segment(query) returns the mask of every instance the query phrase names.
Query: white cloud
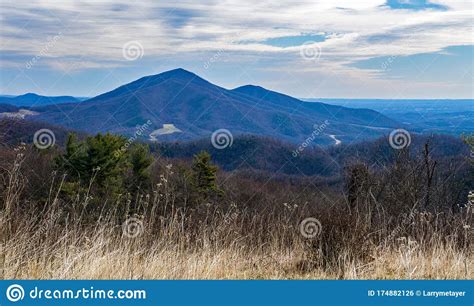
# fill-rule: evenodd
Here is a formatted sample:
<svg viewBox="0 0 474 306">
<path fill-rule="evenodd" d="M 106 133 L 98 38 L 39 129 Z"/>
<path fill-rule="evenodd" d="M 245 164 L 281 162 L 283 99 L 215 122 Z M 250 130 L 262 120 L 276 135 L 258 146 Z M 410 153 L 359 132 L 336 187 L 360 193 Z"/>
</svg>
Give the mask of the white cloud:
<svg viewBox="0 0 474 306">
<path fill-rule="evenodd" d="M 128 41 L 138 41 L 144 46 L 146 58 L 167 58 L 179 54 L 210 53 L 222 50 L 236 54 L 233 60 L 238 61 L 240 56 L 263 55 L 278 56 L 281 61 L 300 71 L 325 71 L 329 70 L 340 77 L 377 78 L 381 76 L 377 71 L 363 70 L 346 66 L 353 62 L 380 56 L 407 55 L 439 51 L 451 45 L 473 45 L 472 31 L 473 23 L 471 1 L 431 1 L 446 6 L 450 10 L 393 10 L 383 5 L 385 1 L 377 0 L 352 1 L 310 0 L 290 1 L 211 0 L 203 1 L 128 1 L 123 0 L 81 1 L 20 1 L 6 0 L 1 2 L 1 12 L 2 26 L 0 51 L 10 54 L 20 54 L 32 57 L 38 54 L 49 38 L 59 32 L 63 33 L 61 37 L 40 63 L 56 69 L 64 69 L 69 61 L 84 61 L 83 65 L 74 65 L 83 69 L 127 65 L 122 56 L 122 46 Z M 319 64 L 311 66 L 299 56 L 299 47 L 278 47 L 266 45 L 261 42 L 271 38 L 321 32 L 328 33 L 327 40 L 319 43 L 322 53 Z M 24 65 L 23 58 L 17 64 Z"/>
</svg>

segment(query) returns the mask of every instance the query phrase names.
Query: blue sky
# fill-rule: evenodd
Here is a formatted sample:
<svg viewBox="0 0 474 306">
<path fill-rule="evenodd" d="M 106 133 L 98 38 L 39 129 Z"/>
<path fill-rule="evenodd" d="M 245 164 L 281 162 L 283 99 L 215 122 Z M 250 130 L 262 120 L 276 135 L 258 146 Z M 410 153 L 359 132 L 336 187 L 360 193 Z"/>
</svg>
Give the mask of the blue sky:
<svg viewBox="0 0 474 306">
<path fill-rule="evenodd" d="M 228 0 L 178 1 L 125 0 L 79 1 L 19 1 L 5 0 L 0 3 L 1 26 L 0 39 L 0 94 L 19 94 L 31 92 L 47 95 L 95 96 L 141 77 L 180 67 L 190 70 L 227 89 L 251 83 L 299 97 L 370 98 L 473 98 L 473 1 L 374 0 L 344 1 L 321 0 L 271 1 Z"/>
<path fill-rule="evenodd" d="M 427 9 L 446 10 L 448 9 L 448 7 L 444 5 L 430 2 L 431 1 L 421 0 L 410 0 L 406 1 L 394 0 L 388 0 L 386 5 L 394 9 L 404 9 L 423 10 Z"/>
</svg>

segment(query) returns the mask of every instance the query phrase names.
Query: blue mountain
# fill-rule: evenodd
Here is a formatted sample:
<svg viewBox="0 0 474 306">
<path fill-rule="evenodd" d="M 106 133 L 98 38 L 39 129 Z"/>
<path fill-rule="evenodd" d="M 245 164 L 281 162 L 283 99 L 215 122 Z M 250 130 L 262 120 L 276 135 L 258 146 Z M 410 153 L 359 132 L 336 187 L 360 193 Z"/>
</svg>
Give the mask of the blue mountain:
<svg viewBox="0 0 474 306">
<path fill-rule="evenodd" d="M 0 96 L 0 103 L 13 105 L 19 107 L 32 107 L 37 106 L 50 105 L 64 103 L 76 103 L 80 101 L 79 99 L 71 96 L 56 96 L 52 97 L 48 96 L 43 96 L 32 93 L 28 93 L 23 95 L 13 97 L 9 96 Z"/>
<path fill-rule="evenodd" d="M 163 125 L 174 125 L 173 133 L 158 136 L 158 140 L 188 140 L 211 136 L 212 132 L 218 129 L 227 129 L 234 135 L 249 134 L 274 137 L 296 143 L 300 143 L 311 137 L 315 137 L 310 142 L 325 145 L 334 143 L 335 139 L 345 142 L 349 142 L 386 135 L 394 128 L 400 126 L 397 122 L 375 111 L 364 109 L 355 109 L 315 102 L 305 102 L 292 97 L 256 86 L 248 85 L 231 90 L 215 85 L 184 69 L 176 69 L 159 74 L 147 76 L 85 101 L 79 102 L 31 108 L 40 114 L 28 118 L 91 133 L 110 132 L 132 135 L 137 131 L 137 127 L 146 125 L 146 133 L 163 130 Z"/>
</svg>

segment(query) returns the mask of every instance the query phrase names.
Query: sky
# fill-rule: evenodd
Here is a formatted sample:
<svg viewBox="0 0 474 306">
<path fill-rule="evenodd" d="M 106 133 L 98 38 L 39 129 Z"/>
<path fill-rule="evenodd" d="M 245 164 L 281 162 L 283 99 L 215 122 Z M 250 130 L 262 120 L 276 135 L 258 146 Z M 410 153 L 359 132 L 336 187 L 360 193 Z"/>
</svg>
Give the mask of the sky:
<svg viewBox="0 0 474 306">
<path fill-rule="evenodd" d="M 33 92 L 44 95 L 70 95 L 82 97 L 91 97 L 108 91 L 146 75 L 151 75 L 177 68 L 184 68 L 222 87 L 232 88 L 248 84 L 253 84 L 301 98 L 336 98 L 439 99 L 474 98 L 473 80 L 474 52 L 474 9 L 472 0 L 429 1 L 421 0 L 308 0 L 286 1 L 212 0 L 192 1 L 104 0 L 100 1 L 22 0 L 0 0 L 0 94 L 16 95 Z"/>
</svg>

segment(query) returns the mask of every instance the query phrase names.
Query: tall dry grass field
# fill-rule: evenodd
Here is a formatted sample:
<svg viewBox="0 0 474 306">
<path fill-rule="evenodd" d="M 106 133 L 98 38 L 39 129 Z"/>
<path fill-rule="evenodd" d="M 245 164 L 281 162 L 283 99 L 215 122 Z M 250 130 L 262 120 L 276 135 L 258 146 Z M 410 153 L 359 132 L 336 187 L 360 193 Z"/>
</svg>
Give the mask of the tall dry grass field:
<svg viewBox="0 0 474 306">
<path fill-rule="evenodd" d="M 381 202 L 351 209 L 344 205 L 329 205 L 323 197 L 310 204 L 297 205 L 285 204 L 259 207 L 257 211 L 234 202 L 227 206 L 205 203 L 189 206 L 179 202 L 171 185 L 173 172 L 165 172 L 151 194 L 140 196 L 133 208 L 130 200 L 123 199 L 115 203 L 104 203 L 103 207 L 92 207 L 94 200 L 90 194 L 77 194 L 72 202 L 64 203 L 59 197 L 64 178 L 56 176 L 50 185 L 45 205 L 38 205 L 21 197 L 27 178 L 23 173 L 24 153 L 17 153 L 15 160 L 3 173 L 6 187 L 2 195 L 0 222 L 1 235 L 0 274 L 2 279 L 472 279 L 474 275 L 471 228 L 472 215 L 470 210 L 455 214 L 447 212 L 432 213 L 412 209 L 390 216 Z M 302 227 L 301 222 L 309 217 L 317 218 L 319 223 L 310 223 Z"/>
</svg>

